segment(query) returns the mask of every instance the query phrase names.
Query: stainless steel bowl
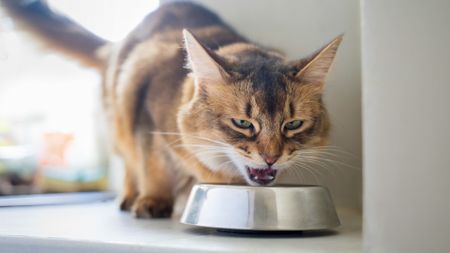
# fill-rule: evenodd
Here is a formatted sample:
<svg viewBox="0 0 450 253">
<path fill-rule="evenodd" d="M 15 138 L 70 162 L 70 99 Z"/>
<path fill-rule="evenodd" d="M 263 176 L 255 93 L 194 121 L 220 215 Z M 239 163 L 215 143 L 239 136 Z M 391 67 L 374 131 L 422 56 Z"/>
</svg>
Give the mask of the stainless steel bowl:
<svg viewBox="0 0 450 253">
<path fill-rule="evenodd" d="M 340 225 L 330 194 L 326 188 L 319 186 L 287 186 L 259 187 L 235 185 L 203 184 L 193 186 L 187 205 L 181 218 L 181 223 L 197 226 L 215 228 L 227 230 L 248 230 L 271 231 L 299 231 L 329 229 Z"/>
</svg>

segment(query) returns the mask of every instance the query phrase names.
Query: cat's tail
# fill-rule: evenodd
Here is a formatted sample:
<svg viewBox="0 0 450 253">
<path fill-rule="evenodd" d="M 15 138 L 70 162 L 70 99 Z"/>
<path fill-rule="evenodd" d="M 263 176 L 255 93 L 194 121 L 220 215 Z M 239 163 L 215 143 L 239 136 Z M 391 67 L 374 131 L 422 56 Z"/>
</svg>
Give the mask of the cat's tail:
<svg viewBox="0 0 450 253">
<path fill-rule="evenodd" d="M 24 29 L 45 44 L 44 45 L 57 50 L 68 56 L 76 59 L 86 66 L 101 68 L 103 63 L 98 50 L 109 42 L 95 35 L 67 17 L 51 9 L 45 1 L 37 0 L 0 0 L 0 4 L 9 16 L 17 23 L 19 27 Z"/>
</svg>

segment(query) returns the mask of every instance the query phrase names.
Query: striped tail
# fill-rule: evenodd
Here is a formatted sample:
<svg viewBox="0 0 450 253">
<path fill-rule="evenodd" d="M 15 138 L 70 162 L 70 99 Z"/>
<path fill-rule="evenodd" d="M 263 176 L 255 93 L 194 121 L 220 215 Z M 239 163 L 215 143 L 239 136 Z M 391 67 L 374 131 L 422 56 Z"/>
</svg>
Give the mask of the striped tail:
<svg viewBox="0 0 450 253">
<path fill-rule="evenodd" d="M 98 52 L 101 47 L 107 44 L 108 42 L 87 30 L 69 18 L 51 9 L 45 1 L 35 0 L 0 0 L 0 5 L 19 27 L 25 30 L 42 42 L 45 46 L 49 47 L 77 60 L 84 65 L 89 67 L 102 68 L 103 62 Z"/>
</svg>

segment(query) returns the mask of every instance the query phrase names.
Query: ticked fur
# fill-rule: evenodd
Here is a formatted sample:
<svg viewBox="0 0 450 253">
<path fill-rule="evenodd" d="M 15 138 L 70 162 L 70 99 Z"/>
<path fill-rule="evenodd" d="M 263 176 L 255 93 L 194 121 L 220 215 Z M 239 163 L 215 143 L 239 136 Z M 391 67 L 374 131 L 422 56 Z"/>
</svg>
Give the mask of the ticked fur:
<svg viewBox="0 0 450 253">
<path fill-rule="evenodd" d="M 242 183 L 257 184 L 264 181 L 253 180 L 249 172 L 267 171 L 281 173 L 294 165 L 299 156 L 299 151 L 323 145 L 327 142 L 329 123 L 327 112 L 321 98 L 326 76 L 342 38 L 337 38 L 309 57 L 298 61 L 288 61 L 284 55 L 278 51 L 262 47 L 248 41 L 237 33 L 212 12 L 198 5 L 186 2 L 173 3 L 164 5 L 152 13 L 120 43 L 114 44 L 101 40 L 80 28 L 73 22 L 51 11 L 44 2 L 1 0 L 6 10 L 35 34 L 66 52 L 76 56 L 87 65 L 97 67 L 103 76 L 103 102 L 115 149 L 125 162 L 126 171 L 121 209 L 132 211 L 136 217 L 166 217 L 172 214 L 179 215 L 192 185 L 197 182 Z M 70 39 L 77 35 L 72 31 L 77 31 L 83 39 L 81 45 Z M 238 119 L 252 127 L 245 128 L 235 125 Z M 302 123 L 295 129 L 285 127 L 293 122 Z"/>
</svg>

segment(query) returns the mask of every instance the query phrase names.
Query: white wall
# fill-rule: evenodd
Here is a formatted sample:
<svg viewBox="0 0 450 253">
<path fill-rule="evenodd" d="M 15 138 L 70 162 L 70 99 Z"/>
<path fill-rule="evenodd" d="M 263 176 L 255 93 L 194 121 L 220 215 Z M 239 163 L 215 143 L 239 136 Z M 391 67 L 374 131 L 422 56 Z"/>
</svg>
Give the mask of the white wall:
<svg viewBox="0 0 450 253">
<path fill-rule="evenodd" d="M 388 0 L 366 1 L 362 5 L 363 37 L 363 85 L 364 169 L 365 252 L 379 253 L 418 252 L 450 252 L 450 81 L 450 1 Z"/>
<path fill-rule="evenodd" d="M 332 145 L 337 146 L 346 151 L 351 153 L 355 156 L 339 154 L 338 160 L 351 166 L 344 166 L 339 163 L 328 165 L 330 169 L 317 168 L 316 177 L 318 182 L 329 186 L 338 205 L 355 207 L 359 207 L 361 194 L 361 172 L 360 168 L 361 144 L 360 87 L 360 68 L 359 1 L 355 0 L 336 1 L 328 0 L 303 0 L 299 1 L 281 0 L 273 1 L 251 0 L 228 0 L 224 1 L 210 0 L 198 0 L 204 5 L 214 10 L 236 29 L 248 38 L 259 43 L 284 50 L 293 59 L 300 58 L 315 51 L 339 34 L 345 33 L 344 40 L 328 79 L 328 85 L 326 95 L 326 102 L 332 117 L 333 128 L 332 133 Z M 316 183 L 316 179 L 310 175 L 303 173 L 306 177 L 306 182 Z"/>
</svg>

